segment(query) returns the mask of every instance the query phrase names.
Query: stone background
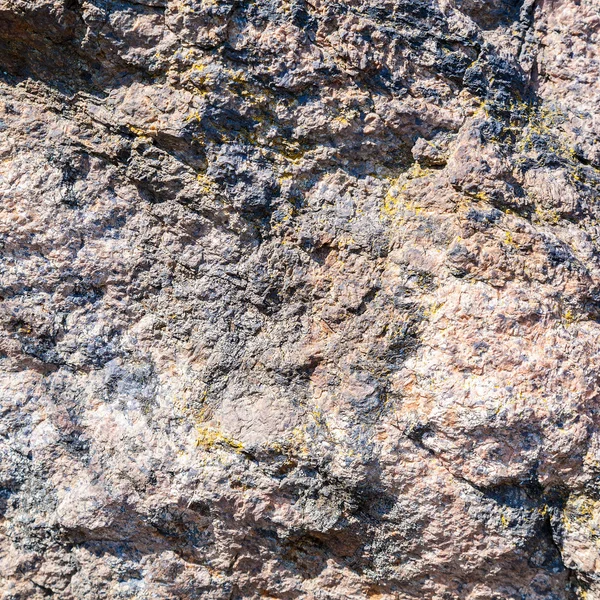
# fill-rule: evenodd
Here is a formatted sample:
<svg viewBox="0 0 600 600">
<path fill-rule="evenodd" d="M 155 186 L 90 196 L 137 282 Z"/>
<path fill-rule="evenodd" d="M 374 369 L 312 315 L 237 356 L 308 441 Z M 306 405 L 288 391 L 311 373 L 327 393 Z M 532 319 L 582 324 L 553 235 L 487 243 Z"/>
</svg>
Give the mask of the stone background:
<svg viewBox="0 0 600 600">
<path fill-rule="evenodd" d="M 0 0 L 0 596 L 3 600 L 74 599 L 344 599 L 519 600 L 600 599 L 600 267 L 600 45 L 600 1 L 588 0 Z"/>
</svg>

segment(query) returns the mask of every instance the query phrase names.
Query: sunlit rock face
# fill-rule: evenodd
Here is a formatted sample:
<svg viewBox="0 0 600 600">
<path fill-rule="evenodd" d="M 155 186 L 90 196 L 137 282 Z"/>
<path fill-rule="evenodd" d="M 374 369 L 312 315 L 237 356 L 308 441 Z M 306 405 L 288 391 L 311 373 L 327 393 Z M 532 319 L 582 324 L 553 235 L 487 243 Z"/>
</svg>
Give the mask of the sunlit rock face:
<svg viewBox="0 0 600 600">
<path fill-rule="evenodd" d="M 0 0 L 0 596 L 2 600 L 199 599 L 600 600 L 600 44 L 600 4 L 593 0 Z"/>
</svg>

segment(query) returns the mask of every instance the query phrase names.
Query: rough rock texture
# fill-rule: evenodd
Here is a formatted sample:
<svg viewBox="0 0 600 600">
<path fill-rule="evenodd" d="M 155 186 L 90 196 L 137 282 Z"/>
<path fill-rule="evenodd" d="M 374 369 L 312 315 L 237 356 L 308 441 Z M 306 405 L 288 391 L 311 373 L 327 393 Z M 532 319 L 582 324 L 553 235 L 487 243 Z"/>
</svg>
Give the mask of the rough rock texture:
<svg viewBox="0 0 600 600">
<path fill-rule="evenodd" d="M 600 85 L 600 2 L 587 0 L 0 0 L 0 593 L 2 599 L 345 599 L 526 600 L 600 599 Z"/>
</svg>

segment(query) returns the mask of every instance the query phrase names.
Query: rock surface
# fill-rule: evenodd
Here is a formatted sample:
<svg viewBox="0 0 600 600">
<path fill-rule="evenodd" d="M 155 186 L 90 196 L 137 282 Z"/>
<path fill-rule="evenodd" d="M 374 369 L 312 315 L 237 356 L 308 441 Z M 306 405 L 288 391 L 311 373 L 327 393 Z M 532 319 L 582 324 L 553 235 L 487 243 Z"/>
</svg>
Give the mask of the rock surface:
<svg viewBox="0 0 600 600">
<path fill-rule="evenodd" d="M 588 0 L 0 0 L 0 596 L 3 600 L 72 599 L 344 599 L 519 600 L 600 599 L 600 44 L 600 2 Z"/>
</svg>

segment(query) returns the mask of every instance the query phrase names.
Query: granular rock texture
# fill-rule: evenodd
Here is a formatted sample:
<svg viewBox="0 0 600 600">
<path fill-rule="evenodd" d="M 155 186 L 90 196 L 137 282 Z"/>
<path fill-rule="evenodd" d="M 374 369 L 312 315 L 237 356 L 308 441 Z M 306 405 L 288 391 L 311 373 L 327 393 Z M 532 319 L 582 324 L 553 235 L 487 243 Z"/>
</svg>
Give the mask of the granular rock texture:
<svg viewBox="0 0 600 600">
<path fill-rule="evenodd" d="M 600 2 L 584 0 L 0 0 L 0 596 L 3 600 L 200 599 L 599 600 L 600 592 Z"/>
</svg>

